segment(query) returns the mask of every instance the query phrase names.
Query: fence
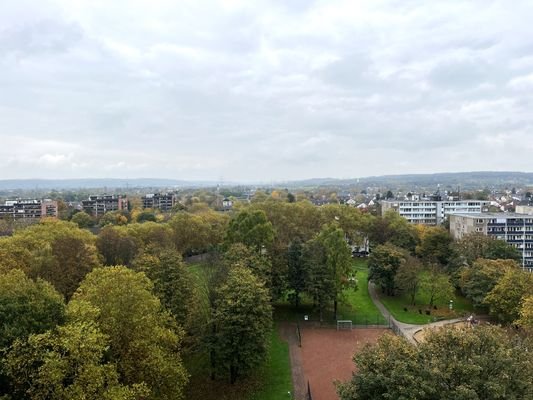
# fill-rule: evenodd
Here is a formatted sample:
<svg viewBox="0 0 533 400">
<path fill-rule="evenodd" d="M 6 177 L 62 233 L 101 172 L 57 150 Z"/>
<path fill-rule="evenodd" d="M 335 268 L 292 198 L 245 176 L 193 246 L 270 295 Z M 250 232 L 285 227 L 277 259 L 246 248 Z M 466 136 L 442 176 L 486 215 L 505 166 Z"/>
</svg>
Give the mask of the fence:
<svg viewBox="0 0 533 400">
<path fill-rule="evenodd" d="M 389 322 L 380 314 L 374 314 L 376 315 L 354 316 L 351 317 L 352 323 L 353 328 L 357 328 L 380 327 L 389 327 Z"/>
</svg>

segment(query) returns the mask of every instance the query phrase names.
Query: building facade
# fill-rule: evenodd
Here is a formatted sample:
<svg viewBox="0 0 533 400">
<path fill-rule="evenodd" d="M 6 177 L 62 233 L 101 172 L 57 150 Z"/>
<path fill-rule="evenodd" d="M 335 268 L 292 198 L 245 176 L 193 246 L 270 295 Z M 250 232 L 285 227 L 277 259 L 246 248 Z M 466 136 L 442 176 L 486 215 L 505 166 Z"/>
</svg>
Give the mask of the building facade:
<svg viewBox="0 0 533 400">
<path fill-rule="evenodd" d="M 488 211 L 489 201 L 470 200 L 454 201 L 444 201 L 422 200 L 417 201 L 409 200 L 396 200 L 390 201 L 381 201 L 382 213 L 383 216 L 388 210 L 393 210 L 403 217 L 407 219 L 410 223 L 428 225 L 441 225 L 450 214 L 454 213 L 477 214 Z"/>
<path fill-rule="evenodd" d="M 18 199 L 16 200 L 7 200 L 4 205 L 0 205 L 0 218 L 11 218 L 16 220 L 21 219 L 38 219 L 46 217 L 58 218 L 58 202 L 46 199 L 42 200 L 38 199 Z"/>
<path fill-rule="evenodd" d="M 454 239 L 461 239 L 463 236 L 474 233 L 483 234 L 506 242 L 517 249 L 522 255 L 522 264 L 523 268 L 533 272 L 533 215 L 513 213 L 487 213 L 478 215 L 462 214 L 457 213 L 449 215 L 450 227 L 450 233 Z"/>
<path fill-rule="evenodd" d="M 91 195 L 88 200 L 82 200 L 82 207 L 85 212 L 92 216 L 99 217 L 103 215 L 107 212 L 113 211 L 126 210 L 128 209 L 128 201 L 126 197 L 119 196 L 115 195 Z"/>
<path fill-rule="evenodd" d="M 148 194 L 142 197 L 142 205 L 143 209 L 158 209 L 164 212 L 170 212 L 174 206 L 177 202 L 177 195 L 170 193 L 164 194 L 160 193 L 155 194 Z"/>
</svg>

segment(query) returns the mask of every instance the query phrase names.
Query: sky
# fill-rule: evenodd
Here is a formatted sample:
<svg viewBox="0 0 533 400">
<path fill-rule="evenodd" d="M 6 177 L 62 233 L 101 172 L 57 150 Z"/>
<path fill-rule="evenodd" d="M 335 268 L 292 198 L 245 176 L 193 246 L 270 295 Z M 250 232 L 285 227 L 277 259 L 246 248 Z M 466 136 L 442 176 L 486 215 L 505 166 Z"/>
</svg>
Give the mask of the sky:
<svg viewBox="0 0 533 400">
<path fill-rule="evenodd" d="M 31 178 L 129 178 L 144 177 L 247 182 L 290 180 L 321 177 L 353 178 L 373 175 L 488 170 L 533 171 L 533 4 L 531 0 L 432 1 L 394 0 L 346 1 L 274 0 L 268 1 L 134 0 L 0 0 L 0 179 Z"/>
</svg>

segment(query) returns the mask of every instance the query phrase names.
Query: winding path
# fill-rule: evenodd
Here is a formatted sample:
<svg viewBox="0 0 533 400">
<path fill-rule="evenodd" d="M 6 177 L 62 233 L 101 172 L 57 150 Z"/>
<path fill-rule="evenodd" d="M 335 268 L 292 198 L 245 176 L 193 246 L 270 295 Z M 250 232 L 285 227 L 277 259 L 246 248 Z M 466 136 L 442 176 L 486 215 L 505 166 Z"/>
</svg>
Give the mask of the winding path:
<svg viewBox="0 0 533 400">
<path fill-rule="evenodd" d="M 381 302 L 377 293 L 374 283 L 369 281 L 368 284 L 368 292 L 373 302 L 387 320 L 397 326 L 401 334 L 409 341 L 414 344 L 418 344 L 414 337 L 415 333 L 422 329 L 428 328 L 430 329 L 450 324 L 464 320 L 463 318 L 459 318 L 440 321 L 428 324 L 422 325 L 409 324 L 398 321 L 392 315 Z"/>
</svg>

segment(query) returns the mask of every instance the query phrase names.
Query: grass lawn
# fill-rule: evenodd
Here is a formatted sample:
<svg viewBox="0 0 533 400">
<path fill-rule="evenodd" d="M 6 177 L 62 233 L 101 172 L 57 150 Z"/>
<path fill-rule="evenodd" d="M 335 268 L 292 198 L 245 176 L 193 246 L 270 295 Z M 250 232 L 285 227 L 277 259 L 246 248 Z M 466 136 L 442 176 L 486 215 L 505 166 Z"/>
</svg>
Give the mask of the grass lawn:
<svg viewBox="0 0 533 400">
<path fill-rule="evenodd" d="M 352 320 L 353 324 L 365 325 L 370 324 L 386 324 L 385 320 L 379 311 L 375 306 L 369 296 L 367 283 L 368 271 L 365 259 L 353 259 L 353 266 L 358 284 L 358 289 L 354 291 L 351 287 L 343 291 L 344 298 L 338 303 L 338 319 L 343 319 Z M 304 315 L 308 315 L 311 321 L 315 321 L 319 320 L 319 313 L 313 309 L 312 300 L 305 296 L 302 296 L 302 303 L 298 309 L 289 304 L 287 300 L 278 301 L 275 305 L 274 317 L 278 321 L 303 321 Z M 325 311 L 323 317 L 325 323 L 334 323 L 333 311 L 332 307 Z"/>
<path fill-rule="evenodd" d="M 429 295 L 423 291 L 420 291 L 415 298 L 415 306 L 410 305 L 410 300 L 409 296 L 403 295 L 399 295 L 392 297 L 380 294 L 380 298 L 383 304 L 396 319 L 401 322 L 413 324 L 425 324 L 433 322 L 437 319 L 450 319 L 462 316 L 473 311 L 473 306 L 470 301 L 465 298 L 459 293 L 456 292 L 452 299 L 453 301 L 453 311 L 450 311 L 448 302 L 437 304 L 437 309 L 430 309 L 427 305 L 429 301 Z M 429 310 L 431 314 L 427 315 L 425 310 Z"/>
<path fill-rule="evenodd" d="M 221 379 L 213 381 L 210 378 L 209 358 L 205 352 L 188 357 L 184 357 L 184 362 L 191 376 L 185 397 L 189 400 L 275 400 L 289 398 L 288 392 L 293 392 L 288 344 L 279 337 L 277 325 L 273 327 L 269 340 L 269 350 L 268 357 L 264 364 L 255 371 L 251 376 L 239 379 L 234 385 L 229 384 L 229 379 Z M 189 269 L 192 273 L 199 288 L 203 287 L 205 278 L 203 264 L 189 264 Z M 208 307 L 205 297 L 203 307 Z M 204 293 L 201 289 L 199 293 Z"/>
<path fill-rule="evenodd" d="M 209 361 L 206 354 L 198 355 L 185 361 L 186 365 L 191 376 L 186 395 L 187 400 L 275 400 L 289 398 L 288 392 L 293 392 L 288 344 L 279 337 L 277 326 L 272 331 L 270 338 L 270 345 L 268 359 L 252 376 L 240 379 L 233 385 L 229 384 L 228 379 L 211 380 L 209 376 Z"/>
</svg>

